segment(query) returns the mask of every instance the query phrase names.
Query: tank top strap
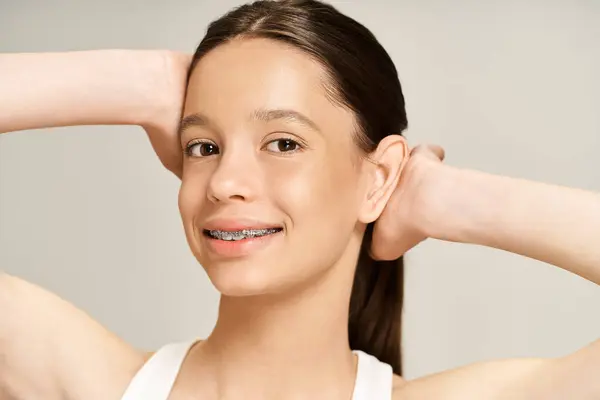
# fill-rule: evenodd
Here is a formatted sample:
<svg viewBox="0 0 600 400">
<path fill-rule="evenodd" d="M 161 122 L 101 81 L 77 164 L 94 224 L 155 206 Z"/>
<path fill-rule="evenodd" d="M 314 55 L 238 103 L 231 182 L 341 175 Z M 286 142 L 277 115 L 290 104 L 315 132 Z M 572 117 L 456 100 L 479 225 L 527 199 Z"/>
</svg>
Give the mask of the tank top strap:
<svg viewBox="0 0 600 400">
<path fill-rule="evenodd" d="M 167 400 L 185 359 L 191 348 L 198 340 L 167 344 L 154 353 L 136 374 L 130 383 L 121 400 Z M 359 350 L 352 351 L 358 358 L 357 373 L 352 400 L 392 400 L 393 373 L 391 366 L 380 361 L 375 357 Z"/>
<path fill-rule="evenodd" d="M 133 378 L 125 392 L 121 400 L 167 400 L 175 382 L 184 361 L 190 349 L 196 342 L 196 340 L 184 342 L 167 344 L 154 353 Z"/>
<path fill-rule="evenodd" d="M 391 400 L 393 387 L 393 371 L 391 366 L 380 361 L 375 357 L 359 350 L 354 350 L 353 353 L 357 355 L 358 359 L 357 373 L 352 400 Z"/>
</svg>

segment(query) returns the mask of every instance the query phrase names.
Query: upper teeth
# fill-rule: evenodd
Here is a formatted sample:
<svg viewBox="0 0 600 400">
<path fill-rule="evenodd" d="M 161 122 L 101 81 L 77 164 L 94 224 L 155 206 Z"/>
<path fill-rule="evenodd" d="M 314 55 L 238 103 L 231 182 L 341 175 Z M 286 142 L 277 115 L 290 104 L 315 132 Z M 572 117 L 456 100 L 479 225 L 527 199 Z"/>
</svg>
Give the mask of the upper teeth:
<svg viewBox="0 0 600 400">
<path fill-rule="evenodd" d="M 215 238 L 223 240 L 240 240 L 244 239 L 248 237 L 253 237 L 262 236 L 273 233 L 278 232 L 278 229 L 272 228 L 265 229 L 246 229 L 238 231 L 208 230 L 209 235 Z"/>
</svg>

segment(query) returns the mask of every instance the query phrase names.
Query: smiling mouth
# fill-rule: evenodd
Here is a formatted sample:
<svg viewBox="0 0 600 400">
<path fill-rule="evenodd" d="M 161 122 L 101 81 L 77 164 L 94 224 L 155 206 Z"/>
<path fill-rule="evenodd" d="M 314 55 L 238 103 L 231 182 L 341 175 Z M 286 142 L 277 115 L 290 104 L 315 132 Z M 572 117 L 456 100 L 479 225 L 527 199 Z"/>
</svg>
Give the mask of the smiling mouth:
<svg viewBox="0 0 600 400">
<path fill-rule="evenodd" d="M 214 230 L 203 230 L 203 234 L 208 237 L 212 239 L 227 241 L 238 241 L 242 240 L 262 237 L 270 235 L 275 234 L 282 231 L 282 228 L 268 228 L 264 229 L 246 229 L 234 231 Z"/>
</svg>

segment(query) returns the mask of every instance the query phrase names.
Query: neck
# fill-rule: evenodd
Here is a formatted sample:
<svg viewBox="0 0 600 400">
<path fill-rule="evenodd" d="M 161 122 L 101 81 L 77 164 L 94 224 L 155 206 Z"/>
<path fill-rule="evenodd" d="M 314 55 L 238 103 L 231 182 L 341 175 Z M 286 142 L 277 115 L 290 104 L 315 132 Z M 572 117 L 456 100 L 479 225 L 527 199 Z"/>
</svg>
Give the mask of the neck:
<svg viewBox="0 0 600 400">
<path fill-rule="evenodd" d="M 350 398 L 356 374 L 356 357 L 351 353 L 348 341 L 348 322 L 349 304 L 357 253 L 346 256 L 319 278 L 302 288 L 282 294 L 238 298 L 223 296 L 220 304 L 218 321 L 211 335 L 200 347 L 204 363 L 210 371 L 204 371 L 203 375 L 211 378 L 214 391 L 220 398 L 289 398 L 290 392 L 306 398 L 323 397 L 323 391 L 328 390 L 331 394 L 324 398 Z"/>
</svg>

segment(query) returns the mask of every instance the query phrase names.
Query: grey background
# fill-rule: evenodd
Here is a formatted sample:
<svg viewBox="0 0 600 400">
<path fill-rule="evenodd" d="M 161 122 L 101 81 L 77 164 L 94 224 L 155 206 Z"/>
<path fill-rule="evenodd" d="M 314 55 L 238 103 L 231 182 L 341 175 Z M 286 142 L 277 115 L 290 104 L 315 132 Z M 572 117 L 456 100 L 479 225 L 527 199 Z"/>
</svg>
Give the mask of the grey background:
<svg viewBox="0 0 600 400">
<path fill-rule="evenodd" d="M 412 144 L 429 140 L 444 145 L 451 165 L 600 191 L 600 170 L 597 159 L 600 142 L 600 1 L 490 1 L 460 0 L 382 1 L 336 1 L 335 5 L 370 28 L 390 52 L 397 65 L 407 100 L 410 125 L 407 136 Z M 0 267 L 52 290 L 83 309 L 135 346 L 152 349 L 170 341 L 208 335 L 215 321 L 218 295 L 187 248 L 177 208 L 178 181 L 160 166 L 141 128 L 118 127 L 75 127 L 0 135 Z M 407 256 L 407 291 L 404 333 L 406 377 L 410 378 L 473 362 L 496 358 L 531 356 L 560 356 L 573 351 L 600 337 L 600 292 L 597 286 L 557 268 L 500 251 L 480 247 L 428 241 Z M 208 23 L 241 1 L 103 1 L 24 1 L 0 3 L 0 52 L 64 51 L 103 48 L 167 48 L 191 52 L 200 41 Z"/>
</svg>

